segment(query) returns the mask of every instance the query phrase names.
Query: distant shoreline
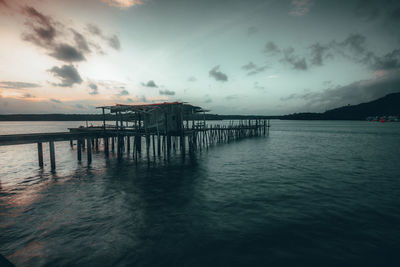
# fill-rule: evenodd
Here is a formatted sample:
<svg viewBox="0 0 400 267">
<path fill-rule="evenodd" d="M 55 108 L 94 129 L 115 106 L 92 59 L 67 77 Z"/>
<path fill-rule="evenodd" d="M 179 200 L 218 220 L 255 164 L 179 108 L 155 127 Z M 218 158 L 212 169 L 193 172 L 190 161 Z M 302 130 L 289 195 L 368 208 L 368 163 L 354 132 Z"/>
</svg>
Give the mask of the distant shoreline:
<svg viewBox="0 0 400 267">
<path fill-rule="evenodd" d="M 0 121 L 103 121 L 103 114 L 4 114 L 0 116 Z M 203 114 L 192 117 L 184 118 L 190 120 L 204 120 L 202 119 L 211 120 L 226 120 L 249 119 L 279 119 L 283 116 L 269 116 L 247 115 L 228 115 L 206 114 L 203 117 Z M 115 116 L 110 114 L 106 114 L 105 119 L 107 121 L 111 121 L 115 120 Z"/>
<path fill-rule="evenodd" d="M 207 114 L 197 114 L 185 117 L 184 120 L 236 120 L 259 119 L 302 120 L 356 120 L 360 121 L 367 120 L 368 117 L 378 117 L 388 116 L 395 117 L 400 119 L 400 93 L 392 93 L 376 100 L 356 105 L 350 105 L 329 110 L 322 113 L 314 113 L 310 112 L 304 113 L 295 113 L 287 115 L 270 116 L 252 115 L 229 115 Z M 0 121 L 103 121 L 103 114 L 4 114 L 0 115 Z M 108 113 L 104 120 L 111 121 L 115 120 L 115 115 Z"/>
</svg>

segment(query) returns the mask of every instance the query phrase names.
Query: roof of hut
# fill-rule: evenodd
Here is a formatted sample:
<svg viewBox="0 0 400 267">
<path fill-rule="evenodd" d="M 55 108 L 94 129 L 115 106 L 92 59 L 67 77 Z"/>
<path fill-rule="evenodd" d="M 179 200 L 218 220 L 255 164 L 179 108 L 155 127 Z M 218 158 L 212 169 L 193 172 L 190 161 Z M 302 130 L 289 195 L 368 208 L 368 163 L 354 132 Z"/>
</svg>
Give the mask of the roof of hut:
<svg viewBox="0 0 400 267">
<path fill-rule="evenodd" d="M 163 103 L 141 104 L 134 104 L 130 105 L 126 104 L 117 104 L 113 106 L 106 106 L 96 107 L 99 108 L 109 109 L 111 113 L 120 112 L 133 112 L 150 113 L 156 110 L 164 109 L 162 108 L 169 105 L 181 105 L 183 108 L 183 112 L 186 113 L 192 113 L 207 112 L 209 111 L 197 106 L 191 105 L 185 102 L 163 102 Z"/>
</svg>

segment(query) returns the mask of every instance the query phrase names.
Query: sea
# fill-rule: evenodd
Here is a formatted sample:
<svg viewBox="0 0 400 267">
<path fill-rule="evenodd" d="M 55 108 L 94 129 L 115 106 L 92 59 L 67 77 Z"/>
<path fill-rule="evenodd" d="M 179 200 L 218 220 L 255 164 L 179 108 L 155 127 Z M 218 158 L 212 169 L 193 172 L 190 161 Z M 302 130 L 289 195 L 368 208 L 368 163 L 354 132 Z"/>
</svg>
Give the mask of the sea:
<svg viewBox="0 0 400 267">
<path fill-rule="evenodd" d="M 84 153 L 80 164 L 77 160 L 76 147 L 71 148 L 69 142 L 56 142 L 56 172 L 50 171 L 48 144 L 44 144 L 44 169 L 38 168 L 36 144 L 7 146 L 0 147 L 0 253 L 17 266 L 400 266 L 400 123 L 385 123 L 361 121 L 288 121 L 272 120 L 270 130 L 266 135 L 213 145 L 190 156 L 172 155 L 169 160 L 142 157 L 139 161 L 125 155 L 121 161 L 115 155 L 105 159 L 103 152 L 94 152 L 92 164 L 88 167 Z M 0 134 L 66 131 L 69 127 L 85 126 L 85 122 L 0 122 Z"/>
</svg>

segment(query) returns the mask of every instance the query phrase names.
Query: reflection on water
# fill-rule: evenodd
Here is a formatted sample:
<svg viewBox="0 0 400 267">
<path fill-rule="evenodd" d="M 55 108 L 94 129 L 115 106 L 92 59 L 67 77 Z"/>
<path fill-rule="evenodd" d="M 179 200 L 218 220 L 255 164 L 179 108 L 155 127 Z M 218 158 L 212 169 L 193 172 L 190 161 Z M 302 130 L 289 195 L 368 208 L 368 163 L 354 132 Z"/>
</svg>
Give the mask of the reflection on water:
<svg viewBox="0 0 400 267">
<path fill-rule="evenodd" d="M 277 265 L 298 266 L 379 265 L 394 266 L 398 264 L 400 209 L 399 161 L 400 157 L 400 124 L 373 124 L 365 122 L 303 122 L 277 121 L 272 123 L 270 135 L 266 138 L 251 138 L 232 143 L 213 146 L 191 158 L 171 157 L 170 161 L 159 160 L 147 162 L 145 157 L 138 162 L 126 157 L 120 162 L 114 157 L 105 160 L 103 153 L 94 153 L 92 165 L 88 167 L 84 160 L 80 165 L 76 159 L 76 151 L 71 149 L 67 142 L 56 143 L 57 170 L 52 174 L 48 165 L 41 171 L 37 166 L 36 145 L 24 145 L 0 148 L 0 252 L 18 266 L 127 266 L 209 266 Z M 48 147 L 44 146 L 45 161 L 49 164 Z M 32 125 L 17 125 L 19 131 Z M 60 123 L 61 131 L 70 125 Z"/>
</svg>

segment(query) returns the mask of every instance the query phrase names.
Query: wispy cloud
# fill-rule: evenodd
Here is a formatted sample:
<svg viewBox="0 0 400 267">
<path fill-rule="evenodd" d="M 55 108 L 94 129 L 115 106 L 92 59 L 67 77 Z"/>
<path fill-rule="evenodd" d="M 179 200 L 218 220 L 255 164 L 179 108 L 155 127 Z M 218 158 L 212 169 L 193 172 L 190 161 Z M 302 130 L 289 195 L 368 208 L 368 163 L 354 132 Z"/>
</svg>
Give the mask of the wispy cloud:
<svg viewBox="0 0 400 267">
<path fill-rule="evenodd" d="M 283 52 L 284 57 L 280 60 L 287 63 L 294 69 L 299 70 L 307 70 L 308 68 L 306 60 L 304 57 L 301 57 L 295 54 L 295 52 L 294 48 L 290 47 L 286 49 Z"/>
<path fill-rule="evenodd" d="M 280 53 L 281 51 L 275 43 L 271 41 L 267 42 L 264 48 L 263 52 L 269 54 L 273 54 Z"/>
<path fill-rule="evenodd" d="M 89 86 L 91 90 L 92 91 L 88 93 L 91 95 L 97 95 L 98 93 L 98 88 L 96 84 L 92 83 L 90 83 Z"/>
<path fill-rule="evenodd" d="M 136 5 L 140 5 L 144 3 L 143 2 L 142 0 L 101 0 L 101 1 L 110 5 L 113 6 L 123 9 L 125 9 Z"/>
<path fill-rule="evenodd" d="M 0 88 L 9 89 L 19 89 L 32 88 L 39 87 L 40 85 L 36 83 L 32 83 L 13 81 L 0 81 Z"/>
<path fill-rule="evenodd" d="M 252 26 L 248 28 L 247 31 L 247 35 L 250 36 L 255 34 L 258 33 L 259 29 L 257 27 L 253 26 Z"/>
<path fill-rule="evenodd" d="M 58 103 L 59 104 L 63 102 L 57 99 L 51 98 L 50 101 L 54 103 Z"/>
<path fill-rule="evenodd" d="M 252 62 L 250 61 L 249 63 L 242 66 L 241 68 L 246 71 L 247 71 L 247 75 L 254 75 L 264 71 L 269 67 L 266 65 L 262 66 L 258 66 Z"/>
<path fill-rule="evenodd" d="M 196 82 L 197 80 L 197 78 L 193 76 L 192 76 L 188 78 L 187 81 L 192 82 Z"/>
<path fill-rule="evenodd" d="M 309 12 L 312 4 L 313 3 L 309 0 L 292 0 L 291 5 L 291 10 L 289 13 L 290 15 L 295 16 L 303 16 Z"/>
<path fill-rule="evenodd" d="M 119 38 L 116 34 L 108 35 L 103 33 L 103 32 L 97 25 L 89 23 L 86 27 L 87 29 L 92 35 L 100 37 L 102 40 L 106 41 L 108 45 L 112 48 L 116 50 L 120 50 L 121 48 L 121 44 Z M 98 50 L 100 49 L 98 48 L 97 48 Z"/>
</svg>

